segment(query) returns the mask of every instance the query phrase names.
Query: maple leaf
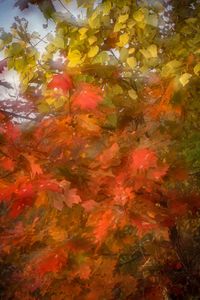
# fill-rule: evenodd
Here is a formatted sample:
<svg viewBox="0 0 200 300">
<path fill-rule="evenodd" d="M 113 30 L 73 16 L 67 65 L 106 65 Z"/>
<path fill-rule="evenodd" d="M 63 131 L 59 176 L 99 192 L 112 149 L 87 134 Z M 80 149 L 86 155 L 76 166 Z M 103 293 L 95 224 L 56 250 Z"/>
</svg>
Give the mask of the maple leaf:
<svg viewBox="0 0 200 300">
<path fill-rule="evenodd" d="M 14 218 L 18 217 L 23 211 L 25 208 L 30 207 L 31 207 L 34 201 L 34 197 L 36 193 L 36 192 L 31 182 L 25 182 L 21 184 L 14 190 L 13 199 L 14 197 L 13 202 L 10 209 L 9 215 Z"/>
<path fill-rule="evenodd" d="M 37 175 L 43 174 L 43 171 L 38 163 L 36 163 L 36 160 L 34 156 L 26 154 L 27 155 L 24 155 L 28 161 L 30 165 L 31 171 L 31 175 L 33 178 Z"/>
<path fill-rule="evenodd" d="M 101 167 L 104 169 L 109 168 L 112 164 L 113 162 L 114 164 L 114 160 L 117 160 L 118 162 L 118 157 L 117 157 L 119 153 L 119 145 L 116 143 L 114 143 L 111 147 L 103 151 L 104 152 L 100 155 L 99 160 L 101 164 Z"/>
<path fill-rule="evenodd" d="M 14 184 L 9 186 L 5 186 L 2 184 L 0 191 L 0 202 L 6 201 L 10 201 L 14 192 L 16 188 L 16 185 Z"/>
<path fill-rule="evenodd" d="M 4 170 L 9 171 L 13 171 L 14 169 L 15 164 L 13 160 L 8 157 L 6 157 L 0 160 L 0 164 L 3 168 Z"/>
<path fill-rule="evenodd" d="M 141 148 L 143 149 L 136 149 L 132 154 L 132 159 L 131 166 L 134 171 L 144 171 L 150 169 L 148 168 L 156 167 L 157 165 L 157 157 L 154 151 L 150 150 L 146 148 Z"/>
<path fill-rule="evenodd" d="M 143 220 L 139 218 L 136 218 L 131 221 L 131 222 L 135 227 L 136 225 L 137 231 L 137 233 L 140 238 L 147 232 L 151 231 L 153 229 L 157 228 L 158 226 L 155 222 L 153 223 L 148 222 Z"/>
<path fill-rule="evenodd" d="M 47 88 L 52 89 L 60 89 L 65 93 L 73 87 L 73 85 L 72 80 L 68 74 L 56 74 L 55 76 L 54 74 L 52 80 L 48 83 Z"/>
<path fill-rule="evenodd" d="M 86 264 L 83 264 L 80 266 L 78 271 L 76 271 L 75 276 L 78 276 L 80 279 L 85 280 L 89 279 L 91 273 L 91 269 L 89 265 L 85 263 Z"/>
<path fill-rule="evenodd" d="M 82 201 L 80 197 L 77 193 L 77 189 L 70 189 L 66 192 L 65 193 L 65 197 L 66 197 L 64 201 L 65 202 L 67 206 L 71 208 L 74 204 L 78 204 L 82 202 Z"/>
<path fill-rule="evenodd" d="M 98 205 L 98 203 L 96 201 L 92 200 L 86 200 L 88 201 L 84 201 L 81 205 L 85 210 L 86 212 L 90 212 L 94 210 Z"/>
<path fill-rule="evenodd" d="M 101 103 L 103 100 L 103 95 L 102 90 L 98 87 L 91 84 L 85 83 L 81 83 L 77 91 L 73 94 L 72 99 L 72 103 L 75 108 L 79 108 L 85 110 L 95 110 L 99 103 Z"/>
<path fill-rule="evenodd" d="M 7 122 L 1 125 L 0 128 L 0 133 L 5 134 L 6 139 L 10 142 L 14 142 L 20 138 L 21 134 L 21 133 L 18 127 L 13 124 L 12 122 L 8 121 Z"/>
<path fill-rule="evenodd" d="M 57 273 L 63 266 L 66 263 L 67 259 L 67 253 L 61 248 L 62 249 L 57 249 L 46 254 L 45 252 L 35 263 L 34 261 L 34 273 L 42 277 L 47 273 L 51 272 L 52 273 Z"/>
<path fill-rule="evenodd" d="M 61 193 L 62 191 L 62 186 L 60 186 L 60 185 L 56 180 L 52 179 L 44 178 L 40 178 L 37 182 L 37 188 L 41 190 L 42 191 L 49 190 L 53 192 L 56 192 Z"/>
<path fill-rule="evenodd" d="M 115 217 L 113 214 L 113 211 L 110 209 L 107 210 L 98 216 L 99 218 L 96 222 L 95 228 L 93 232 L 93 235 L 94 233 L 96 243 L 101 243 L 104 238 L 105 238 L 107 234 L 109 229 L 115 225 L 114 223 Z"/>
<path fill-rule="evenodd" d="M 130 187 L 124 187 L 123 185 L 117 184 L 113 189 L 114 198 L 114 202 L 118 205 L 122 205 L 123 206 L 130 200 L 134 198 L 133 189 Z"/>
<path fill-rule="evenodd" d="M 148 175 L 149 178 L 154 180 L 157 181 L 161 180 L 163 176 L 164 177 L 165 176 L 169 168 L 166 164 L 165 166 L 159 167 L 155 169 L 149 170 Z"/>
<path fill-rule="evenodd" d="M 101 129 L 97 122 L 97 119 L 93 117 L 89 117 L 91 116 L 87 114 L 79 114 L 75 119 L 77 123 L 77 127 L 79 130 L 80 135 L 83 131 L 83 133 L 88 132 L 88 134 L 99 135 Z"/>
</svg>

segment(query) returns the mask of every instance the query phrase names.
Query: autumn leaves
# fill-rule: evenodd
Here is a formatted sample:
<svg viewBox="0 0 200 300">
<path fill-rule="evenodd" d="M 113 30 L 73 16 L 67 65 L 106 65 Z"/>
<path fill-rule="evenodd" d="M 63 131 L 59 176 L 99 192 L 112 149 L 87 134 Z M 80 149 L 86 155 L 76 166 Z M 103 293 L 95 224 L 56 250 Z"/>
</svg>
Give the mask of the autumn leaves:
<svg viewBox="0 0 200 300">
<path fill-rule="evenodd" d="M 91 111 L 96 109 L 99 103 L 103 102 L 103 94 L 102 89 L 94 85 L 87 83 L 80 83 L 75 90 L 71 97 L 71 105 L 73 110 L 79 109 L 85 111 Z M 73 84 L 72 80 L 68 74 L 57 74 L 52 77 L 51 81 L 47 84 L 47 89 L 57 90 L 61 90 L 62 94 L 64 95 L 73 88 Z"/>
</svg>

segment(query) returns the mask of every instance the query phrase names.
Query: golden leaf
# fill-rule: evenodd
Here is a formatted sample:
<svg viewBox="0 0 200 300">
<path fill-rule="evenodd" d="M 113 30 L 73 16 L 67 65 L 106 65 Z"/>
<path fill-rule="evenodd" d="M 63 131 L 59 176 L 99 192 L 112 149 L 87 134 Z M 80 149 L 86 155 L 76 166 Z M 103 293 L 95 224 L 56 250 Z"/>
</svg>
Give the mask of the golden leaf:
<svg viewBox="0 0 200 300">
<path fill-rule="evenodd" d="M 128 58 L 127 59 L 127 63 L 131 68 L 135 68 L 137 64 L 137 62 L 135 58 L 136 57 L 130 57 Z"/>
<path fill-rule="evenodd" d="M 89 51 L 88 53 L 88 57 L 92 58 L 93 57 L 99 52 L 99 47 L 97 46 L 92 46 Z"/>
</svg>

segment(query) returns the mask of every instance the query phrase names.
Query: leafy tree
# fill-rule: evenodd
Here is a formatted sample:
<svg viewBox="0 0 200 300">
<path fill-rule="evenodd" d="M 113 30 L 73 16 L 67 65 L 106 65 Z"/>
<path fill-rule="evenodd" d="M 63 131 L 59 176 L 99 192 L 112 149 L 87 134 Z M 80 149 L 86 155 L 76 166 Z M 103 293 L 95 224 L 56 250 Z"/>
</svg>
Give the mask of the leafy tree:
<svg viewBox="0 0 200 300">
<path fill-rule="evenodd" d="M 17 97 L 9 93 L 13 87 L 9 82 L 1 80 L 0 85 L 7 89 L 10 96 L 0 102 L 0 196 L 1 212 L 0 216 L 1 230 L 1 299 L 50 299 L 54 300 L 71 299 L 91 300 L 102 299 L 198 299 L 199 293 L 200 266 L 199 255 L 200 244 L 199 189 L 200 160 L 199 143 L 199 121 L 200 29 L 199 25 L 200 11 L 199 1 L 183 1 L 181 6 L 176 2 L 119 0 L 93 1 L 77 0 L 77 5 L 87 14 L 85 19 L 76 18 L 67 7 L 70 1 L 18 0 L 14 5 L 25 11 L 33 4 L 38 6 L 47 20 L 51 19 L 55 24 L 55 32 L 42 38 L 38 32 L 29 32 L 27 20 L 17 16 L 9 34 L 1 29 L 0 48 L 5 57 L 0 63 L 0 72 L 4 75 L 7 69 L 16 71 L 20 78 L 20 91 Z M 66 9 L 64 13 L 57 12 L 57 1 Z M 46 41 L 45 51 L 41 52 L 38 46 Z"/>
</svg>

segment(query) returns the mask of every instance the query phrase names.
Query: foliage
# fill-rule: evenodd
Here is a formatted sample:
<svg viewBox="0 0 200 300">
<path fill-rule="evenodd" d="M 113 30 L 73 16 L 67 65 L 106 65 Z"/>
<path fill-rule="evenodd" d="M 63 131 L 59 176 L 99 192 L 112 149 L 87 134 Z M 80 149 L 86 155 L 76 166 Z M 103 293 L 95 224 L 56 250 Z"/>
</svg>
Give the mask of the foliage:
<svg viewBox="0 0 200 300">
<path fill-rule="evenodd" d="M 36 32 L 29 32 L 27 20 L 17 17 L 9 34 L 1 29 L 0 48 L 6 58 L 0 62 L 0 72 L 2 76 L 7 69 L 14 70 L 20 75 L 20 94 L 15 98 L 0 101 L 0 198 L 1 212 L 0 216 L 1 230 L 1 299 L 50 299 L 54 300 L 71 299 L 92 300 L 99 299 L 197 299 L 199 294 L 200 265 L 199 256 L 199 202 L 198 176 L 200 172 L 199 131 L 199 81 L 200 29 L 199 25 L 200 7 L 196 0 L 191 8 L 186 0 L 181 7 L 176 7 L 176 1 L 172 2 L 172 11 L 159 1 L 106 0 L 97 4 L 92 1 L 77 1 L 78 6 L 86 11 L 86 20 L 76 19 L 68 10 L 68 1 L 62 1 L 66 13 L 58 13 L 54 1 L 19 0 L 14 3 L 22 10 L 29 9 L 31 4 L 37 5 L 47 19 L 51 18 L 55 23 L 55 32 L 43 38 Z M 38 44 L 48 41 L 44 52 L 40 53 Z M 0 80 L 0 84 L 9 89 L 11 84 Z M 170 19 L 163 21 L 167 13 Z"/>
</svg>

